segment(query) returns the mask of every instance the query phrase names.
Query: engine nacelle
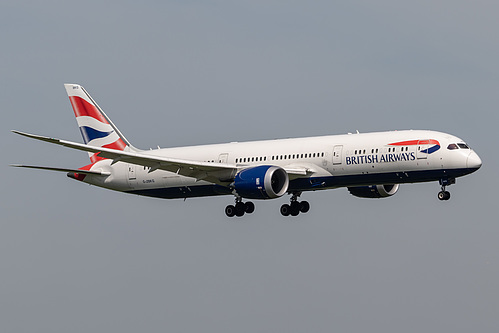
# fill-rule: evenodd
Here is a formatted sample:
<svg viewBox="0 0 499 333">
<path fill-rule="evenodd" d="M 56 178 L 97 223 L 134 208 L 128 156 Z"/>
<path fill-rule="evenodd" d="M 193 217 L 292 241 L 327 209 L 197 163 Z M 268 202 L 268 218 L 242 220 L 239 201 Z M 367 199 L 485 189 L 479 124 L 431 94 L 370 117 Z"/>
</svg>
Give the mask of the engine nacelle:
<svg viewBox="0 0 499 333">
<path fill-rule="evenodd" d="M 233 185 L 235 190 L 239 196 L 251 199 L 271 199 L 280 197 L 286 193 L 289 185 L 289 177 L 285 170 L 276 166 L 263 165 L 265 166 L 258 166 L 240 171 L 235 177 Z"/>
<path fill-rule="evenodd" d="M 375 185 L 355 187 L 348 187 L 349 192 L 353 195 L 357 197 L 366 198 L 381 198 L 388 197 L 393 195 L 397 192 L 399 188 L 399 184 L 392 184 L 388 185 Z"/>
</svg>

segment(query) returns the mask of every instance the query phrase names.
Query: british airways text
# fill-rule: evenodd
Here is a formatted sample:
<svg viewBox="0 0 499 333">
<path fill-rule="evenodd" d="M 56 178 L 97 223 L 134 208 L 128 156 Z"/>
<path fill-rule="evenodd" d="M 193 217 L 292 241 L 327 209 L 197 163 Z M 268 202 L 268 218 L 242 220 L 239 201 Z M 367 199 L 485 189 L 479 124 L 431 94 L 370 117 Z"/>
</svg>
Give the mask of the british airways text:
<svg viewBox="0 0 499 333">
<path fill-rule="evenodd" d="M 390 162 L 407 161 L 415 161 L 416 157 L 414 152 L 410 152 L 406 153 L 391 154 L 373 155 L 349 156 L 346 157 L 346 165 L 357 164 L 361 164 L 384 163 Z"/>
</svg>

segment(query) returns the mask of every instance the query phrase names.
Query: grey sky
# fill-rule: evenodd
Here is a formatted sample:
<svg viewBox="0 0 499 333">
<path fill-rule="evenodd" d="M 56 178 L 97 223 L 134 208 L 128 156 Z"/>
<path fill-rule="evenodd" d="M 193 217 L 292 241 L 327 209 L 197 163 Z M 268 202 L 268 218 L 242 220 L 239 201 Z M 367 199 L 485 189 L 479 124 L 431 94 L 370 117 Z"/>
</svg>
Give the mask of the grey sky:
<svg viewBox="0 0 499 333">
<path fill-rule="evenodd" d="M 496 332 L 499 327 L 499 250 L 496 199 L 498 160 L 496 152 L 499 94 L 498 2 L 489 1 L 348 1 L 217 1 L 208 3 L 196 1 L 83 1 L 3 1 L 0 5 L 1 128 L 3 185 L 1 193 L 0 272 L 0 327 L 2 332 L 334 332 Z M 11 129 L 82 141 L 62 83 L 81 83 L 135 146 L 145 148 L 289 137 L 412 128 L 440 130 L 459 136 L 476 149 L 484 163 L 482 169 L 451 186 L 452 199 L 448 202 L 437 201 L 438 183 L 403 185 L 396 196 L 381 200 L 357 199 L 343 189 L 305 194 L 312 211 L 295 219 L 281 217 L 277 209 L 289 197 L 256 203 L 256 212 L 241 219 L 227 219 L 222 210 L 233 198 L 227 197 L 171 201 L 138 197 L 91 187 L 68 179 L 64 174 L 8 168 L 9 163 L 25 163 L 76 168 L 88 164 L 88 155 L 13 135 Z"/>
</svg>

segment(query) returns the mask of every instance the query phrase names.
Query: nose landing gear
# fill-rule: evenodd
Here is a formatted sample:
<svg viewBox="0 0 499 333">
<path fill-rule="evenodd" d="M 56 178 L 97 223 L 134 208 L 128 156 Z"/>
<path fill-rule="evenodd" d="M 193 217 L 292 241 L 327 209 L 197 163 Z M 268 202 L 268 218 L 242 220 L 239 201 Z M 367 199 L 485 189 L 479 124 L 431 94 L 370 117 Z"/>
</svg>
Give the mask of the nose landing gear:
<svg viewBox="0 0 499 333">
<path fill-rule="evenodd" d="M 303 201 L 299 202 L 298 199 L 301 193 L 293 193 L 292 197 L 290 199 L 290 204 L 283 204 L 280 209 L 281 214 L 284 216 L 297 216 L 301 211 L 301 213 L 305 213 L 309 211 L 310 209 L 310 205 L 307 201 Z"/>
<path fill-rule="evenodd" d="M 236 202 L 235 205 L 229 205 L 225 208 L 225 212 L 228 217 L 235 217 L 233 216 L 241 217 L 246 213 L 250 214 L 254 212 L 255 208 L 255 205 L 251 202 L 245 202 L 247 203 L 242 202 L 242 198 L 236 198 Z"/>
<path fill-rule="evenodd" d="M 446 186 L 453 184 L 455 184 L 455 179 L 441 179 L 439 182 L 441 186 L 441 190 L 438 194 L 438 199 L 442 201 L 445 201 L 450 199 L 450 192 L 446 191 Z"/>
<path fill-rule="evenodd" d="M 450 192 L 446 191 L 445 192 L 445 188 L 446 187 L 442 186 L 442 190 L 438 193 L 438 199 L 441 200 L 449 200 L 450 198 Z"/>
</svg>

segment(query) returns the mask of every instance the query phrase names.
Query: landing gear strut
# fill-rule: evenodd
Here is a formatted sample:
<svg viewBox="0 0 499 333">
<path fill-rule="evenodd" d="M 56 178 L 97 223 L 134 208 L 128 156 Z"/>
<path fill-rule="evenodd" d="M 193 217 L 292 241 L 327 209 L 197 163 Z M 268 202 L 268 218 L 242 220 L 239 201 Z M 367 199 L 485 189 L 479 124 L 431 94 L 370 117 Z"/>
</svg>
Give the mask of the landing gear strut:
<svg viewBox="0 0 499 333">
<path fill-rule="evenodd" d="M 235 217 L 233 216 L 241 217 L 246 213 L 251 214 L 249 213 L 253 213 L 255 209 L 255 205 L 251 202 L 245 202 L 247 203 L 242 202 L 242 198 L 239 197 L 235 199 L 235 205 L 229 205 L 225 208 L 225 212 L 228 217 Z"/>
<path fill-rule="evenodd" d="M 438 194 L 438 199 L 442 201 L 445 200 L 445 201 L 450 199 L 450 192 L 446 191 L 446 186 L 453 184 L 455 184 L 455 179 L 441 179 L 439 182 L 441 186 L 441 190 Z"/>
<path fill-rule="evenodd" d="M 284 216 L 295 216 L 299 215 L 299 212 L 304 213 L 308 212 L 310 208 L 310 204 L 306 201 L 302 201 L 300 202 L 299 203 L 298 198 L 301 194 L 301 192 L 296 192 L 298 193 L 293 193 L 293 194 L 290 199 L 290 204 L 283 204 L 280 209 L 281 214 Z"/>
</svg>

